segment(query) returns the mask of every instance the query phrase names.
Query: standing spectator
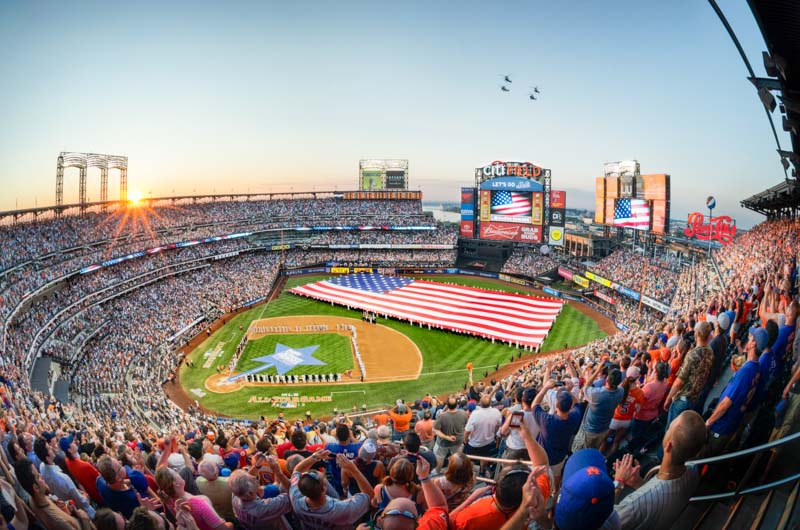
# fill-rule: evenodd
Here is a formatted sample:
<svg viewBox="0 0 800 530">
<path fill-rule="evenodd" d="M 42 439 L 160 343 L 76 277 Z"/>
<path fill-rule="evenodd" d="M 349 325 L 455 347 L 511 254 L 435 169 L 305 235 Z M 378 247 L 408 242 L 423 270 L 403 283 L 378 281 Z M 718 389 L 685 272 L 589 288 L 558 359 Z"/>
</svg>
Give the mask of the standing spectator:
<svg viewBox="0 0 800 530">
<path fill-rule="evenodd" d="M 93 528 L 92 522 L 85 511 L 60 501 L 57 505 L 47 495 L 47 486 L 31 461 L 26 458 L 23 458 L 14 462 L 13 468 L 19 482 L 22 487 L 30 496 L 29 506 L 39 522 L 44 525 L 46 530 L 87 530 Z"/>
<path fill-rule="evenodd" d="M 460 505 L 470 494 L 475 482 L 474 471 L 472 461 L 462 453 L 460 452 L 451 456 L 445 473 L 433 479 L 444 495 L 447 501 L 448 510 L 452 511 Z"/>
<path fill-rule="evenodd" d="M 503 459 L 522 460 L 528 458 L 528 453 L 524 440 L 521 435 L 522 429 L 524 429 L 531 433 L 533 437 L 538 437 L 538 428 L 533 420 L 531 412 L 531 406 L 536 395 L 536 390 L 532 388 L 525 389 L 519 388 L 515 398 L 520 401 L 509 408 L 509 412 L 500 430 L 500 435 L 505 437 L 505 450 L 502 456 Z M 513 428 L 510 426 L 513 415 L 515 413 L 522 413 L 522 428 L 520 429 Z"/>
<path fill-rule="evenodd" d="M 271 498 L 258 498 L 258 482 L 256 478 L 242 470 L 236 470 L 231 475 L 229 482 L 231 491 L 233 495 L 232 508 L 238 522 L 244 530 L 258 530 L 266 528 L 273 528 L 279 530 L 286 530 L 290 528 L 284 516 L 291 511 L 291 504 L 287 493 L 281 493 Z M 276 458 L 271 456 L 268 461 L 277 463 Z M 281 472 L 282 482 L 287 481 Z"/>
<path fill-rule="evenodd" d="M 605 439 L 615 409 L 622 399 L 625 391 L 619 386 L 623 377 L 619 369 L 610 368 L 604 385 L 600 387 L 596 387 L 591 384 L 600 376 L 603 369 L 603 364 L 599 362 L 597 367 L 587 380 L 583 390 L 584 398 L 587 403 L 587 408 L 582 423 L 573 443 L 572 450 L 576 452 L 584 448 L 592 448 L 599 449 Z"/>
<path fill-rule="evenodd" d="M 414 428 L 414 432 L 419 436 L 423 446 L 432 451 L 434 447 L 435 437 L 433 430 L 434 423 L 431 417 L 431 411 L 427 409 L 423 412 L 421 419 L 417 421 Z"/>
<path fill-rule="evenodd" d="M 601 450 L 604 454 L 611 454 L 615 453 L 619 447 L 620 443 L 625 439 L 630 428 L 630 425 L 635 412 L 640 409 L 645 400 L 643 391 L 639 386 L 640 369 L 636 366 L 631 366 L 627 369 L 623 385 L 624 393 L 623 398 L 619 405 L 615 409 L 613 417 L 609 427 L 609 434 L 613 434 L 613 441 L 611 446 L 607 453 L 606 452 L 605 441 Z"/>
<path fill-rule="evenodd" d="M 714 353 L 708 345 L 712 326 L 704 320 L 695 324 L 695 333 L 696 347 L 687 354 L 665 401 L 664 409 L 669 411 L 667 422 L 667 427 L 683 410 L 700 410 L 704 404 L 699 402 L 713 363 Z"/>
<path fill-rule="evenodd" d="M 216 465 L 209 461 L 202 461 L 198 466 L 198 473 L 200 476 L 195 480 L 199 493 L 209 498 L 215 511 L 223 518 L 228 521 L 233 521 L 234 513 L 233 514 L 231 488 L 229 485 L 229 479 L 219 477 L 219 469 Z M 254 482 L 257 480 L 253 477 Z"/>
<path fill-rule="evenodd" d="M 116 459 L 108 455 L 102 455 L 97 462 L 97 468 L 100 474 L 97 478 L 97 488 L 105 505 L 113 510 L 121 513 L 123 517 L 130 518 L 135 508 L 141 505 L 153 510 L 161 507 L 161 503 L 156 499 L 142 496 L 138 490 L 131 486 L 132 482 L 128 477 L 124 466 Z"/>
<path fill-rule="evenodd" d="M 329 452 L 335 455 L 342 454 L 349 460 L 354 459 L 358 454 L 361 444 L 354 442 L 350 428 L 344 424 L 339 424 L 336 429 L 336 435 L 337 443 L 329 444 L 324 448 Z M 338 465 L 338 459 L 324 459 L 321 461 L 327 461 L 329 471 L 331 478 L 331 484 L 340 496 L 344 496 L 341 481 L 341 471 Z"/>
<path fill-rule="evenodd" d="M 491 395 L 483 394 L 480 398 L 480 406 L 470 415 L 465 427 L 465 436 L 464 454 L 486 457 L 496 457 L 496 437 L 503 420 L 500 411 L 491 406 Z M 481 471 L 485 470 L 486 463 L 482 460 L 480 466 Z"/>
<path fill-rule="evenodd" d="M 396 406 L 389 410 L 389 414 L 393 423 L 393 431 L 392 440 L 396 442 L 402 440 L 403 436 L 410 430 L 410 425 L 413 415 L 412 411 L 407 406 L 404 402 L 396 403 Z"/>
<path fill-rule="evenodd" d="M 434 432 L 437 436 L 437 440 L 434 451 L 437 459 L 437 472 L 440 471 L 446 459 L 451 455 L 459 451 L 463 444 L 465 428 L 468 420 L 467 416 L 465 412 L 457 408 L 457 399 L 451 395 L 447 401 L 447 407 L 444 411 L 440 413 L 434 425 Z"/>
<path fill-rule="evenodd" d="M 361 472 L 374 488 L 382 481 L 386 473 L 384 464 L 379 460 L 376 459 L 377 450 L 374 442 L 371 439 L 364 442 L 359 450 L 358 455 L 353 461 Z M 346 473 L 341 475 L 343 490 L 353 494 L 358 493 L 358 484 L 350 480 Z"/>
<path fill-rule="evenodd" d="M 533 402 L 533 417 L 538 427 L 538 433 L 537 442 L 545 449 L 552 471 L 554 478 L 558 481 L 561 475 L 566 458 L 570 448 L 570 440 L 577 431 L 581 422 L 581 411 L 577 408 L 573 408 L 573 398 L 571 393 L 565 390 L 559 391 L 556 396 L 554 414 L 546 413 L 541 406 L 542 399 L 556 384 L 554 380 L 550 379 L 544 383 L 541 391 L 537 394 Z"/>
<path fill-rule="evenodd" d="M 748 342 L 745 346 L 747 360 L 734 376 L 725 388 L 715 409 L 706 422 L 706 427 L 710 429 L 708 454 L 713 455 L 721 454 L 728 447 L 741 424 L 744 412 L 757 387 L 760 374 L 758 362 L 762 349 L 767 347 L 768 337 L 766 331 L 762 328 L 754 327 L 750 330 Z"/>
<path fill-rule="evenodd" d="M 74 502 L 76 506 L 86 511 L 90 518 L 94 517 L 95 511 L 85 493 L 79 491 L 70 477 L 61 470 L 54 462 L 55 455 L 52 448 L 44 438 L 37 438 L 34 444 L 34 451 L 42 462 L 40 466 L 40 474 L 49 488 L 51 493 L 55 495 L 63 501 L 70 501 Z"/>
<path fill-rule="evenodd" d="M 354 478 L 359 486 L 360 492 L 344 500 L 338 500 L 326 495 L 328 484 L 324 473 L 309 470 L 315 463 L 330 458 L 333 453 L 326 450 L 321 450 L 297 464 L 291 477 L 290 497 L 295 514 L 301 523 L 302 530 L 350 530 L 361 517 L 368 511 L 373 493 L 373 489 L 355 465 L 342 453 L 336 455 L 337 468 L 346 469 L 348 475 Z"/>
<path fill-rule="evenodd" d="M 615 513 L 619 518 L 622 530 L 640 529 L 645 530 L 667 530 L 673 527 L 676 520 L 687 505 L 699 482 L 699 470 L 692 466 L 686 466 L 686 462 L 695 457 L 704 445 L 707 432 L 701 416 L 694 411 L 684 411 L 670 425 L 662 441 L 664 455 L 657 475 L 643 484 L 639 471 L 639 466 L 629 453 L 615 463 L 615 478 L 619 487 L 628 486 L 637 490 L 624 498 L 621 503 L 615 506 Z"/>
<path fill-rule="evenodd" d="M 654 421 L 658 418 L 661 405 L 667 393 L 668 389 L 667 379 L 668 373 L 668 366 L 666 362 L 660 362 L 655 365 L 654 373 L 655 378 L 645 383 L 642 389 L 644 397 L 644 401 L 638 410 L 634 412 L 633 419 L 631 423 L 631 434 L 632 438 L 629 446 L 634 452 L 647 443 L 647 434 Z"/>
<path fill-rule="evenodd" d="M 103 500 L 97 488 L 97 480 L 99 473 L 96 468 L 89 463 L 80 459 L 77 445 L 74 441 L 72 436 L 60 438 L 59 445 L 66 456 L 66 465 L 70 474 L 81 486 L 88 494 L 91 499 L 99 505 L 103 505 Z"/>
<path fill-rule="evenodd" d="M 215 511 L 210 500 L 206 497 L 201 495 L 193 495 L 185 491 L 185 482 L 179 473 L 168 467 L 162 467 L 157 470 L 155 477 L 163 505 L 173 516 L 177 516 L 178 510 L 176 505 L 177 501 L 186 501 L 190 507 L 192 516 L 200 530 L 233 530 L 233 525 L 223 520 Z"/>
</svg>

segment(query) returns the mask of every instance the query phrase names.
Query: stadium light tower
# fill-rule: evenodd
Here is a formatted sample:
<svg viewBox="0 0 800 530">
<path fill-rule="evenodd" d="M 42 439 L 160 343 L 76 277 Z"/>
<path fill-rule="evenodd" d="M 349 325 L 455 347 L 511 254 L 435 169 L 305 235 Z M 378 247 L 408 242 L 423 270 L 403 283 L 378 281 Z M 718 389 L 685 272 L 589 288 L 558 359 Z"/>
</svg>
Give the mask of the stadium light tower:
<svg viewBox="0 0 800 530">
<path fill-rule="evenodd" d="M 88 168 L 93 167 L 99 168 L 101 172 L 101 183 L 100 202 L 108 202 L 108 169 L 118 169 L 120 176 L 120 194 L 119 199 L 123 201 L 127 200 L 127 180 L 128 158 L 125 156 L 75 152 L 60 152 L 57 161 L 56 190 L 56 206 L 63 205 L 63 189 L 64 169 L 72 167 L 79 169 L 79 205 L 87 205 L 87 194 L 86 189 Z"/>
</svg>

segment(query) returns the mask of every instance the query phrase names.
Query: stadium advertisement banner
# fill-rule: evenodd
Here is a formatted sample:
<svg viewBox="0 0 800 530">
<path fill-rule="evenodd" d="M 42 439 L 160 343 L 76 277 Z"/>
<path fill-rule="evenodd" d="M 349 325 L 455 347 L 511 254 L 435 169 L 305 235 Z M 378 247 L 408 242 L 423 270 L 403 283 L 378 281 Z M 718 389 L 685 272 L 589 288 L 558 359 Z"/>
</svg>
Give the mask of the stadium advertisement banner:
<svg viewBox="0 0 800 530">
<path fill-rule="evenodd" d="M 555 226 L 549 226 L 548 228 L 549 242 L 550 246 L 564 246 L 564 236 L 565 232 L 563 227 Z"/>
<path fill-rule="evenodd" d="M 535 192 L 540 192 L 544 189 L 541 183 L 526 178 L 512 177 L 497 177 L 483 182 L 480 186 L 480 190 L 512 191 Z"/>
<path fill-rule="evenodd" d="M 584 288 L 589 288 L 589 284 L 590 284 L 589 280 L 579 275 L 574 275 L 572 279 L 573 282 L 580 286 Z"/>
<path fill-rule="evenodd" d="M 736 235 L 736 226 L 735 221 L 728 216 L 709 217 L 706 222 L 705 216 L 699 212 L 694 212 L 689 214 L 686 228 L 684 233 L 687 238 L 695 238 L 702 241 L 716 240 L 723 245 L 729 245 L 733 240 Z"/>
<path fill-rule="evenodd" d="M 480 221 L 489 221 L 491 212 L 491 191 L 487 190 L 480 190 Z"/>
<path fill-rule="evenodd" d="M 641 301 L 646 305 L 663 313 L 668 313 L 670 308 L 666 305 L 660 302 L 645 295 L 641 295 Z"/>
<path fill-rule="evenodd" d="M 331 267 L 330 269 L 330 273 L 335 274 L 349 274 L 351 268 L 347 267 Z"/>
<path fill-rule="evenodd" d="M 541 226 L 535 225 L 516 223 L 494 222 L 482 222 L 480 225 L 480 237 L 486 239 L 524 242 L 533 243 L 540 243 L 542 237 Z"/>
<path fill-rule="evenodd" d="M 544 202 L 543 197 L 543 193 L 535 192 L 531 194 L 532 209 L 531 224 L 541 225 L 543 220 L 543 208 Z"/>
<path fill-rule="evenodd" d="M 615 304 L 615 299 L 597 290 L 594 290 L 594 296 L 610 304 Z"/>
<path fill-rule="evenodd" d="M 597 177 L 596 180 L 595 207 L 595 215 L 594 222 L 597 224 L 603 224 L 605 220 L 605 210 L 604 206 L 605 196 L 605 187 L 606 179 L 603 177 Z"/>
<path fill-rule="evenodd" d="M 566 192 L 564 191 L 552 190 L 550 193 L 550 199 L 551 197 L 550 206 L 551 208 L 562 209 L 566 209 Z"/>
<path fill-rule="evenodd" d="M 558 291 L 549 287 L 546 286 L 542 288 L 545 293 L 555 297 L 561 297 L 561 293 Z"/>
<path fill-rule="evenodd" d="M 249 307 L 253 305 L 255 305 L 267 299 L 266 295 L 265 297 L 261 297 L 248 301 L 241 305 L 242 308 Z"/>
<path fill-rule="evenodd" d="M 582 301 L 581 298 L 576 296 L 565 293 L 561 293 L 561 297 L 565 298 L 565 299 L 573 301 L 580 302 Z"/>
<path fill-rule="evenodd" d="M 325 273 L 329 272 L 329 269 L 325 267 L 315 267 L 313 268 L 305 268 L 301 269 L 287 270 L 283 272 L 284 275 L 289 276 L 308 274 L 315 273 Z"/>
<path fill-rule="evenodd" d="M 628 332 L 630 328 L 627 326 L 618 321 L 615 321 L 615 325 L 620 331 L 624 332 Z"/>
<path fill-rule="evenodd" d="M 462 220 L 460 224 L 460 232 L 459 230 L 460 237 L 470 238 L 474 238 L 475 222 L 471 220 Z"/>
<path fill-rule="evenodd" d="M 618 292 L 637 301 L 641 300 L 639 292 L 633 290 L 619 284 L 617 287 Z"/>
<path fill-rule="evenodd" d="M 525 280 L 504 274 L 499 274 L 497 279 L 518 285 L 527 286 L 531 284 Z"/>
<path fill-rule="evenodd" d="M 558 273 L 559 275 L 567 280 L 572 280 L 574 276 L 574 273 L 570 270 L 563 267 L 558 267 Z"/>
<path fill-rule="evenodd" d="M 611 281 L 593 273 L 589 271 L 585 271 L 585 277 L 600 284 L 607 287 L 612 287 L 612 283 Z"/>
<path fill-rule="evenodd" d="M 565 227 L 565 218 L 566 214 L 564 208 L 553 208 L 551 205 L 550 214 L 550 226 Z"/>
<path fill-rule="evenodd" d="M 475 212 L 475 188 L 462 188 L 461 193 L 461 220 L 474 220 Z"/>
</svg>

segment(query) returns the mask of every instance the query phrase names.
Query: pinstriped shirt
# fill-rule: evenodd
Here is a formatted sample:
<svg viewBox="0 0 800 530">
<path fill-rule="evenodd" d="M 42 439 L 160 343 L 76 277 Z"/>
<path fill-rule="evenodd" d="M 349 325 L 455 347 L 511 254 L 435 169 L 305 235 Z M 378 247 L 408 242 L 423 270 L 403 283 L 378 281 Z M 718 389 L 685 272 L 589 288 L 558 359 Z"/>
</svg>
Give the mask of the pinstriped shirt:
<svg viewBox="0 0 800 530">
<path fill-rule="evenodd" d="M 699 482 L 699 474 L 697 469 L 690 465 L 681 477 L 671 480 L 664 480 L 654 477 L 637 490 L 626 497 L 615 507 L 615 511 L 619 517 L 622 530 L 668 530 L 683 511 Z"/>
</svg>

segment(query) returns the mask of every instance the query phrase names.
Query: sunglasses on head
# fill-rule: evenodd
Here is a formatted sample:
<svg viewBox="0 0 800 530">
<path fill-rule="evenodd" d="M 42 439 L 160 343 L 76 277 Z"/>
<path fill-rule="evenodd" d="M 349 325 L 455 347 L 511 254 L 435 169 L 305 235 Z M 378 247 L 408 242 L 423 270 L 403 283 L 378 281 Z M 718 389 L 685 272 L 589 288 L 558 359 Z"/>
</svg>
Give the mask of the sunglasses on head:
<svg viewBox="0 0 800 530">
<path fill-rule="evenodd" d="M 379 530 L 384 519 L 389 516 L 400 516 L 416 522 L 418 518 L 414 514 L 407 510 L 390 509 L 383 512 L 377 521 L 375 528 Z"/>
<path fill-rule="evenodd" d="M 320 477 L 317 471 L 306 471 L 301 474 L 301 478 L 307 476 L 312 477 L 315 481 L 320 482 Z"/>
</svg>

